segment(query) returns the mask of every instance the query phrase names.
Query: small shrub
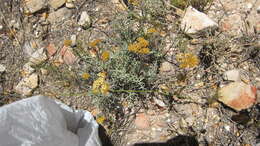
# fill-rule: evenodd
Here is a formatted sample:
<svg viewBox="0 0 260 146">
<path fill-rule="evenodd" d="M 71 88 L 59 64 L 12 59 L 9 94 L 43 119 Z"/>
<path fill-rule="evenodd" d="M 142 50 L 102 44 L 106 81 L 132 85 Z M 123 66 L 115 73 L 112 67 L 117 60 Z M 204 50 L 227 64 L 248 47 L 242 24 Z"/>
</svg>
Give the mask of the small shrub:
<svg viewBox="0 0 260 146">
<path fill-rule="evenodd" d="M 130 11 L 127 13 L 119 13 L 111 23 L 113 32 L 116 37 L 111 37 L 106 40 L 102 40 L 98 38 L 87 43 L 88 49 L 86 53 L 80 53 L 83 62 L 85 62 L 86 66 L 82 72 L 90 73 L 89 78 L 86 82 L 88 86 L 89 95 L 93 97 L 95 103 L 105 111 L 109 111 L 109 113 L 116 112 L 115 106 L 120 106 L 120 102 L 125 101 L 132 102 L 144 100 L 153 92 L 150 91 L 155 91 L 155 86 L 154 84 L 157 79 L 157 75 L 160 63 L 163 57 L 159 50 L 163 48 L 162 43 L 156 43 L 163 39 L 159 35 L 159 31 L 158 27 L 147 21 L 146 16 L 151 14 L 152 20 L 155 20 L 156 12 L 147 6 L 152 5 L 151 1 L 140 1 L 140 7 L 143 6 L 141 10 L 144 15 L 140 16 L 138 11 Z M 158 0 L 153 0 L 160 4 Z M 136 28 L 136 24 L 140 25 Z M 103 77 L 102 73 L 106 73 Z M 128 17 L 128 19 L 124 18 Z"/>
<path fill-rule="evenodd" d="M 191 68 L 195 67 L 199 64 L 199 60 L 197 56 L 190 53 L 180 53 L 182 54 L 178 54 L 177 57 L 177 61 L 179 62 L 180 66 L 180 68 Z"/>
</svg>

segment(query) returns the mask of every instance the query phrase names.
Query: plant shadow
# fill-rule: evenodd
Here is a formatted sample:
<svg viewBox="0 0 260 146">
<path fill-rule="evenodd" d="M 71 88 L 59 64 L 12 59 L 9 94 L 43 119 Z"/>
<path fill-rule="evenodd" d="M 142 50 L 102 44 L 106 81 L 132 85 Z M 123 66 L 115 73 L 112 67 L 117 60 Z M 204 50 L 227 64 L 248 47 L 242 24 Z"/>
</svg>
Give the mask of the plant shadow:
<svg viewBox="0 0 260 146">
<path fill-rule="evenodd" d="M 139 143 L 132 145 L 135 146 L 199 146 L 198 141 L 194 138 L 196 137 L 181 135 L 168 140 L 169 141 L 165 142 L 159 143 L 161 142 L 155 143 Z"/>
</svg>

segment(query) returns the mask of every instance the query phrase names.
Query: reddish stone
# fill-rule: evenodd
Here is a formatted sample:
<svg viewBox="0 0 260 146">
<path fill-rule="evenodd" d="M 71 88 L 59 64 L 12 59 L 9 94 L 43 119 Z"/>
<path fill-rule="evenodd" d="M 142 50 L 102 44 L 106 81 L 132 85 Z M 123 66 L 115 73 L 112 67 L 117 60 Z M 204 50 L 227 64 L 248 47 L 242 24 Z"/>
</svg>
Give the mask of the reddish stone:
<svg viewBox="0 0 260 146">
<path fill-rule="evenodd" d="M 150 126 L 149 118 L 146 114 L 142 113 L 138 114 L 137 115 L 135 121 L 135 126 L 139 129 L 148 129 Z"/>
<path fill-rule="evenodd" d="M 222 87 L 219 91 L 219 101 L 220 101 L 226 105 L 238 111 L 251 107 L 256 101 L 256 97 L 257 91 L 256 87 L 246 84 L 242 82 L 233 82 L 235 83 L 231 83 L 226 86 Z"/>
<path fill-rule="evenodd" d="M 228 22 L 222 22 L 221 25 L 222 30 L 225 31 L 229 31 L 232 27 L 230 23 Z"/>
<path fill-rule="evenodd" d="M 64 56 L 68 49 L 68 47 L 66 46 L 62 46 L 64 47 L 60 50 L 59 54 L 62 56 Z"/>
<path fill-rule="evenodd" d="M 235 100 L 235 99 L 230 101 L 230 106 L 236 109 L 244 109 L 252 105 L 256 100 L 255 98 L 251 98 L 249 94 L 244 91 L 242 91 L 240 96 L 239 99 L 240 100 Z M 254 87 L 252 87 L 252 88 L 252 93 L 254 90 L 253 91 Z"/>
<path fill-rule="evenodd" d="M 61 49 L 60 54 L 63 58 L 63 60 L 66 64 L 70 65 L 75 63 L 77 59 L 77 58 L 70 49 L 72 48 L 70 48 L 65 46 Z"/>
<path fill-rule="evenodd" d="M 53 45 L 52 43 L 48 45 L 47 48 L 47 53 L 48 57 L 50 57 L 54 55 L 56 53 L 57 49 L 56 50 L 54 43 Z"/>
</svg>

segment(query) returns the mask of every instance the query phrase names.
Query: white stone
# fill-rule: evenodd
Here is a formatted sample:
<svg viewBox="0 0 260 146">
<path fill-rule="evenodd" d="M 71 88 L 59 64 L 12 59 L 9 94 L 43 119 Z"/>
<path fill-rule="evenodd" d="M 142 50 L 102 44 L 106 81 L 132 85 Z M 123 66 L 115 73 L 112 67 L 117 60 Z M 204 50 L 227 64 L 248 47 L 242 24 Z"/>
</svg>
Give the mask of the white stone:
<svg viewBox="0 0 260 146">
<path fill-rule="evenodd" d="M 30 63 L 34 65 L 38 65 L 42 63 L 46 60 L 47 60 L 47 56 L 44 48 L 43 48 L 36 50 L 32 55 L 29 60 Z"/>
<path fill-rule="evenodd" d="M 52 8 L 56 9 L 62 6 L 66 1 L 67 0 L 49 0 L 49 4 Z"/>
<path fill-rule="evenodd" d="M 0 73 L 1 73 L 5 72 L 6 68 L 4 65 L 0 64 Z"/>
<path fill-rule="evenodd" d="M 224 78 L 225 80 L 234 81 L 241 81 L 241 71 L 238 69 L 234 69 L 232 70 L 226 71 L 224 74 Z"/>
<path fill-rule="evenodd" d="M 161 65 L 159 71 L 160 69 L 160 74 L 167 74 L 170 73 L 168 74 L 174 73 L 175 69 L 174 71 L 174 67 L 171 63 L 167 62 L 163 62 Z"/>
<path fill-rule="evenodd" d="M 226 125 L 224 126 L 225 130 L 227 130 L 229 132 L 231 127 L 228 125 Z"/>
<path fill-rule="evenodd" d="M 246 3 L 246 7 L 247 9 L 251 9 L 253 6 L 253 4 L 251 3 Z"/>
<path fill-rule="evenodd" d="M 72 47 L 76 46 L 76 42 L 77 36 L 75 34 L 70 36 L 72 37 L 70 38 L 72 42 L 71 45 Z"/>
<path fill-rule="evenodd" d="M 89 27 L 91 25 L 91 21 L 90 17 L 87 13 L 86 11 L 83 11 L 81 14 L 78 24 L 81 26 L 85 27 Z"/>
<path fill-rule="evenodd" d="M 156 98 L 153 98 L 155 103 L 159 106 L 162 107 L 166 107 L 166 105 L 163 101 Z"/>
<path fill-rule="evenodd" d="M 193 34 L 205 29 L 210 28 L 214 28 L 218 27 L 218 24 L 211 19 L 205 14 L 201 12 L 200 12 L 194 8 L 190 6 L 189 6 L 186 11 L 184 17 L 182 18 L 181 25 L 181 29 L 185 31 L 188 34 Z"/>
<path fill-rule="evenodd" d="M 10 22 L 10 26 L 14 28 L 19 29 L 20 25 L 16 20 L 11 20 Z"/>
<path fill-rule="evenodd" d="M 3 25 L 0 24 L 0 30 L 4 29 L 3 28 Z"/>
<path fill-rule="evenodd" d="M 75 8 L 75 6 L 73 2 L 66 2 L 65 6 L 68 8 Z"/>
<path fill-rule="evenodd" d="M 25 9 L 31 13 L 34 13 L 40 10 L 44 7 L 45 7 L 46 1 L 44 0 L 29 0 L 25 2 Z"/>
<path fill-rule="evenodd" d="M 37 74 L 35 73 L 33 73 L 33 74 L 22 79 L 15 88 L 15 91 L 20 94 L 26 96 L 27 96 L 31 95 L 33 90 L 38 86 L 38 81 L 39 79 Z"/>
<path fill-rule="evenodd" d="M 201 74 L 197 74 L 196 78 L 199 79 L 201 78 Z"/>
</svg>

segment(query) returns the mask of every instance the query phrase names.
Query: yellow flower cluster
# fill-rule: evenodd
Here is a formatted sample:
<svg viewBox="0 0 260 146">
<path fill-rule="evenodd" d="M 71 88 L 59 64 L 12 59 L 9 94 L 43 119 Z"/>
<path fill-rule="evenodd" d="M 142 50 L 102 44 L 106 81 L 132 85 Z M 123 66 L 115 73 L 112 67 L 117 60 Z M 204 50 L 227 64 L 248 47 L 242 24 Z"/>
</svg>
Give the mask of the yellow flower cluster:
<svg viewBox="0 0 260 146">
<path fill-rule="evenodd" d="M 82 76 L 83 79 L 85 80 L 89 79 L 90 75 L 87 73 L 83 73 Z"/>
<path fill-rule="evenodd" d="M 102 72 L 98 74 L 99 78 L 93 82 L 92 90 L 94 94 L 100 94 L 98 93 L 104 94 L 108 94 L 110 88 L 108 83 L 105 81 L 106 75 L 106 73 L 104 72 Z"/>
<path fill-rule="evenodd" d="M 109 59 L 110 55 L 109 51 L 105 51 L 101 54 L 101 58 L 103 61 L 107 61 Z"/>
<path fill-rule="evenodd" d="M 99 116 L 96 120 L 98 124 L 101 124 L 102 125 L 106 119 L 104 116 Z"/>
<path fill-rule="evenodd" d="M 180 53 L 182 54 L 178 54 L 176 58 L 179 63 L 181 68 L 192 68 L 198 65 L 199 64 L 199 60 L 197 56 L 192 54 L 193 53 Z"/>
<path fill-rule="evenodd" d="M 94 40 L 88 43 L 89 46 L 92 47 L 96 47 L 98 43 L 102 42 L 101 41 L 100 39 L 95 39 L 97 40 Z"/>
<path fill-rule="evenodd" d="M 148 29 L 147 32 L 148 33 L 157 33 L 158 31 L 154 28 L 152 27 Z"/>
<path fill-rule="evenodd" d="M 139 42 L 131 44 L 128 46 L 128 50 L 132 52 L 134 52 L 140 54 L 146 54 L 150 53 L 150 49 L 148 48 L 149 42 L 142 37 L 140 37 L 136 40 Z"/>
</svg>

